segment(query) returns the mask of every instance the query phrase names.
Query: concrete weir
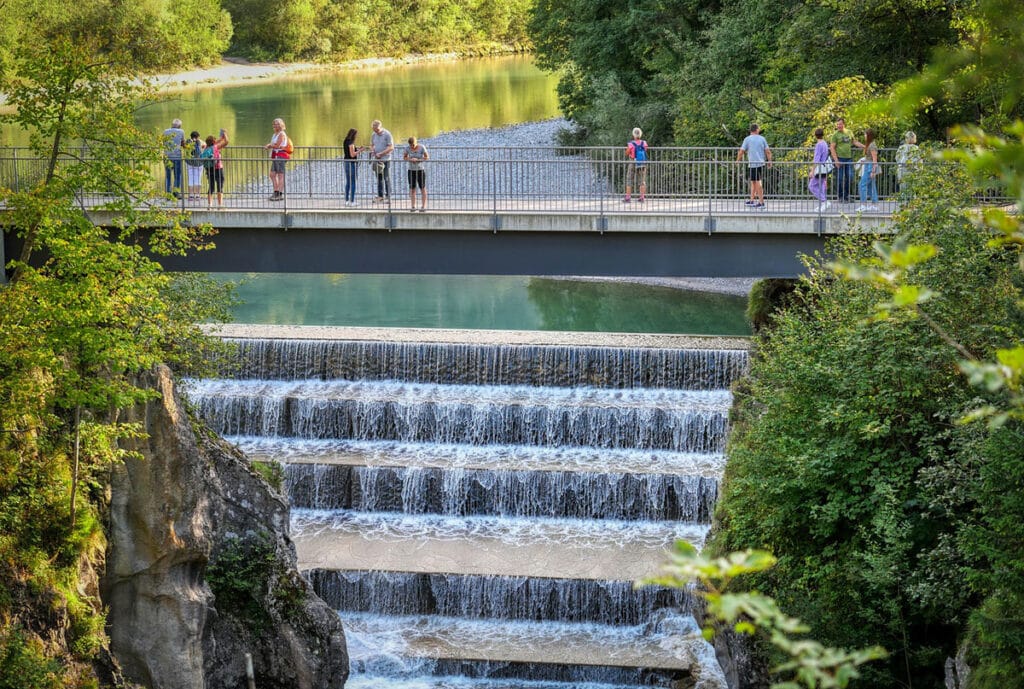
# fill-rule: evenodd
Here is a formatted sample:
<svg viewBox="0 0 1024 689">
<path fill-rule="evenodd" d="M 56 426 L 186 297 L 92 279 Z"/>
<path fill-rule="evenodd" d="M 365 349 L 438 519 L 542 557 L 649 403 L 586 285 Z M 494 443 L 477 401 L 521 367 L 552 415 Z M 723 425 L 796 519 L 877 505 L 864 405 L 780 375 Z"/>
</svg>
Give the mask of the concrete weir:
<svg viewBox="0 0 1024 689">
<path fill-rule="evenodd" d="M 635 590 L 631 581 L 655 572 L 674 539 L 703 544 L 721 477 L 731 382 L 746 370 L 746 340 L 659 335 L 259 326 L 230 325 L 215 332 L 239 345 L 216 379 L 192 381 L 189 394 L 204 420 L 256 459 L 282 462 L 292 507 L 292 531 L 300 562 L 316 591 L 340 612 L 349 640 L 354 686 L 390 687 L 414 679 L 418 686 L 447 686 L 442 677 L 461 676 L 461 681 L 496 681 L 511 689 L 535 681 L 566 689 L 588 681 L 623 687 L 664 686 L 681 679 L 706 689 L 726 686 L 713 652 L 696 630 L 688 592 L 656 588 Z"/>
</svg>

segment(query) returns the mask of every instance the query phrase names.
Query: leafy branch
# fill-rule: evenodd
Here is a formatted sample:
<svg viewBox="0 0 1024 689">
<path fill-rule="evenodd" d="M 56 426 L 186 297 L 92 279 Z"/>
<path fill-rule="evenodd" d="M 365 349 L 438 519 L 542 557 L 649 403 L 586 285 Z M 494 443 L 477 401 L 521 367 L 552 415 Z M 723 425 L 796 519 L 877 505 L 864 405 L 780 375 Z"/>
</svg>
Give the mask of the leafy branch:
<svg viewBox="0 0 1024 689">
<path fill-rule="evenodd" d="M 776 558 L 766 551 L 746 550 L 715 558 L 703 556 L 692 544 L 678 540 L 670 554 L 669 562 L 662 566 L 659 575 L 641 580 L 638 584 L 686 588 L 693 582 L 700 584 L 695 591 L 705 599 L 707 616 L 730 626 L 738 633 L 751 635 L 763 633 L 770 643 L 790 659 L 772 669 L 776 673 L 792 675 L 792 679 L 774 684 L 773 689 L 842 689 L 859 676 L 858 666 L 887 657 L 886 651 L 878 646 L 850 651 L 825 646 L 819 642 L 803 637 L 811 630 L 798 619 L 786 615 L 772 598 L 756 592 L 729 592 L 729 587 L 741 576 L 765 571 L 776 564 Z M 706 626 L 702 632 L 709 641 L 715 635 L 713 626 Z"/>
</svg>

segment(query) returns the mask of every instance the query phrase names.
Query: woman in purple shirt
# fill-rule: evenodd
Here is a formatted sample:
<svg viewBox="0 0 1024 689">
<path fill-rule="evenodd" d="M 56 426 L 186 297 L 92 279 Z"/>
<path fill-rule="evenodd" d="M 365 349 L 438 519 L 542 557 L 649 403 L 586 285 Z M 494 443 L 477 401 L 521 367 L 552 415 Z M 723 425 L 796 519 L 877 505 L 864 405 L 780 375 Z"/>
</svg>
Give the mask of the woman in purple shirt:
<svg viewBox="0 0 1024 689">
<path fill-rule="evenodd" d="M 829 147 L 823 138 L 825 131 L 821 128 L 817 128 L 814 132 L 816 140 L 811 171 L 809 176 L 808 187 L 811 193 L 820 203 L 820 210 L 826 210 L 831 205 L 827 200 L 828 165 L 831 161 L 831 155 Z"/>
</svg>

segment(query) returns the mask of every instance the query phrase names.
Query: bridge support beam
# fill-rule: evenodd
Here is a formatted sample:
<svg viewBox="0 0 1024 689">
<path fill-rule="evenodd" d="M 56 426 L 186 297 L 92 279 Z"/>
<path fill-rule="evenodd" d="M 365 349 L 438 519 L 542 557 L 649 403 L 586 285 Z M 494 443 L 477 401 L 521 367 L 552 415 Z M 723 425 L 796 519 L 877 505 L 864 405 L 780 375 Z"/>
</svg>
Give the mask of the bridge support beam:
<svg viewBox="0 0 1024 689">
<path fill-rule="evenodd" d="M 813 235 L 780 235 L 613 233 L 584 233 L 421 231 L 291 229 L 286 232 L 271 228 L 221 232 L 215 239 L 218 248 L 184 258 L 166 257 L 160 261 L 169 270 L 235 272 L 532 275 L 692 277 L 793 277 L 803 272 L 797 254 L 823 250 L 823 238 Z"/>
<path fill-rule="evenodd" d="M 531 275 L 544 276 L 751 277 L 793 277 L 804 272 L 798 255 L 822 251 L 828 236 L 850 232 L 889 232 L 888 219 L 754 213 L 712 216 L 647 213 L 604 215 L 584 214 L 434 212 L 423 214 L 298 210 L 285 213 L 236 209 L 212 212 L 193 211 L 192 222 L 209 222 L 221 230 L 214 239 L 217 249 L 184 257 L 161 257 L 165 269 L 179 271 L 238 272 Z M 100 225 L 114 225 L 117 218 L 96 210 L 89 215 Z M 20 252 L 16 236 L 5 234 L 6 256 Z"/>
</svg>

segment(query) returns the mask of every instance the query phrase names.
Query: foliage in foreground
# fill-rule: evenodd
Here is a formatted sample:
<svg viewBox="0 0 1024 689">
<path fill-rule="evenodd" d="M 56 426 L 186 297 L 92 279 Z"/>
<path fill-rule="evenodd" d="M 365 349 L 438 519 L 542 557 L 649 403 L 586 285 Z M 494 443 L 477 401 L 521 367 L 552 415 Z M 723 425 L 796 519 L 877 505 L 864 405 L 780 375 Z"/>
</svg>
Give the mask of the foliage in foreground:
<svg viewBox="0 0 1024 689">
<path fill-rule="evenodd" d="M 24 189 L 0 189 L 9 229 L 24 241 L 22 253 L 8 264 L 11 280 L 0 289 L 0 611 L 4 663 L 24 670 L 5 676 L 11 687 L 90 686 L 96 681 L 89 666 L 104 645 L 103 619 L 91 577 L 106 545 L 100 517 L 110 465 L 124 457 L 117 440 L 141 435 L 142 427 L 120 421 L 120 412 L 153 394 L 134 385 L 136 375 L 161 362 L 196 366 L 211 344 L 195 323 L 226 316 L 218 289 L 205 282 L 177 281 L 143 252 L 180 252 L 207 245 L 209 228 L 193 228 L 151 206 L 151 166 L 161 147 L 132 126 L 132 110 L 141 93 L 113 64 L 95 60 L 86 47 L 62 40 L 23 46 L 0 87 L 16 110 L 1 119 L 29 130 L 32 149 L 47 161 L 36 182 Z M 81 190 L 106 190 L 109 209 L 120 212 L 124 225 L 112 230 L 94 227 L 78 203 Z M 147 244 L 137 242 L 135 226 L 155 227 Z M 141 145 L 140 159 L 128 160 L 123 152 Z"/>
<path fill-rule="evenodd" d="M 891 651 L 889 663 L 866 667 L 864 687 L 941 687 L 943 659 L 954 655 L 967 618 L 994 589 L 992 575 L 1019 558 L 1019 540 L 1001 522 L 1024 519 L 1024 499 L 1005 487 L 1020 479 L 1024 450 L 1020 427 L 1011 422 L 996 430 L 957 422 L 966 412 L 985 402 L 998 403 L 998 396 L 974 388 L 958 369 L 958 354 L 936 330 L 955 335 L 964 348 L 982 359 L 1024 331 L 1024 323 L 1013 306 L 1020 296 L 1015 254 L 989 244 L 967 213 L 969 184 L 962 169 L 946 166 L 923 172 L 915 182 L 915 198 L 899 214 L 896 225 L 909 241 L 926 239 L 939 248 L 936 258 L 919 268 L 920 279 L 949 297 L 933 305 L 927 318 L 893 318 L 880 323 L 864 320 L 880 296 L 868 283 L 836 280 L 830 268 L 813 260 L 789 307 L 774 316 L 772 329 L 759 339 L 747 391 L 738 395 L 739 414 L 729 447 L 729 460 L 712 551 L 720 553 L 754 547 L 768 549 L 778 557 L 778 567 L 752 578 L 757 587 L 810 625 L 825 643 L 844 647 L 883 646 Z M 833 246 L 840 259 L 854 261 L 872 255 L 868 240 L 850 237 Z"/>
<path fill-rule="evenodd" d="M 774 600 L 756 592 L 732 591 L 729 586 L 739 577 L 768 570 L 775 565 L 776 559 L 766 551 L 748 550 L 714 558 L 700 554 L 694 546 L 684 541 L 676 541 L 668 563 L 662 567 L 659 575 L 641 581 L 637 584 L 688 588 L 696 582 L 695 592 L 706 602 L 706 614 L 712 621 L 725 624 L 741 634 L 761 634 L 785 658 L 772 672 L 792 679 L 773 683 L 773 689 L 841 689 L 860 676 L 859 666 L 886 656 L 884 649 L 875 647 L 852 651 L 827 647 L 805 635 L 811 630 L 799 620 L 786 615 Z M 710 639 L 715 635 L 715 624 L 706 624 L 703 631 L 705 638 Z"/>
</svg>

